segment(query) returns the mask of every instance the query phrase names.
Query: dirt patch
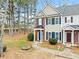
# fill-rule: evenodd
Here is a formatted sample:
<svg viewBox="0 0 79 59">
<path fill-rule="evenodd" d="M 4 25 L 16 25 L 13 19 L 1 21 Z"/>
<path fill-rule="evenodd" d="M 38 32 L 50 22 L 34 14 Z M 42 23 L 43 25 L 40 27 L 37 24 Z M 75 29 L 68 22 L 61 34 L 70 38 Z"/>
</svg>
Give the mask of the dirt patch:
<svg viewBox="0 0 79 59">
<path fill-rule="evenodd" d="M 73 47 L 71 48 L 70 48 L 73 53 L 79 54 L 79 47 Z"/>
<path fill-rule="evenodd" d="M 4 57 L 1 57 L 0 59 L 67 59 L 65 58 L 64 58 L 52 55 L 48 53 L 37 50 L 32 49 L 32 50 L 25 51 L 15 48 L 11 49 L 13 48 L 8 48 L 7 52 L 5 54 L 4 52 Z"/>
</svg>

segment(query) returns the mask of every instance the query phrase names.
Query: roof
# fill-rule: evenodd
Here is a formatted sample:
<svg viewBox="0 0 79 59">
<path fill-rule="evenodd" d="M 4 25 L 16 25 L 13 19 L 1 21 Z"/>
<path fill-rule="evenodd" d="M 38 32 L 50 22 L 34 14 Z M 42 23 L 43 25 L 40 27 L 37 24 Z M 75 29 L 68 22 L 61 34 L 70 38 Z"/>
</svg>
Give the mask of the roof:
<svg viewBox="0 0 79 59">
<path fill-rule="evenodd" d="M 79 15 L 79 4 L 75 4 L 77 5 L 69 5 L 64 7 L 64 6 L 56 8 L 65 16 L 74 15 Z"/>
<path fill-rule="evenodd" d="M 64 16 L 75 15 L 79 15 L 79 4 L 71 5 L 64 6 L 58 7 L 57 8 L 48 4 L 46 4 L 46 5 L 42 10 L 37 13 L 37 16 L 41 16 L 54 15 L 60 14 Z"/>
<path fill-rule="evenodd" d="M 70 25 L 71 27 L 77 29 L 75 28 L 79 28 L 79 25 Z"/>
<path fill-rule="evenodd" d="M 79 31 L 79 25 L 67 25 L 63 27 L 63 29 L 68 30 L 73 30 L 74 28 L 74 30 L 78 29 Z"/>
<path fill-rule="evenodd" d="M 51 4 L 46 4 L 44 8 L 40 11 L 38 12 L 36 16 L 44 16 L 55 15 L 55 16 L 61 13 L 55 8 L 56 7 L 49 5 Z"/>
</svg>

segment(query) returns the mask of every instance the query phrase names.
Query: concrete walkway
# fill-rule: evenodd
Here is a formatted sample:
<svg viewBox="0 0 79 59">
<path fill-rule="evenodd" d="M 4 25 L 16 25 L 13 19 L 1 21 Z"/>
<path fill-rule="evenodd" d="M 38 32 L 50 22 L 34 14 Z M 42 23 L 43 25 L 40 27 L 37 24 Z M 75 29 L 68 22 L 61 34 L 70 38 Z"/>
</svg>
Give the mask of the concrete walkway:
<svg viewBox="0 0 79 59">
<path fill-rule="evenodd" d="M 38 42 L 36 42 L 33 44 L 33 48 L 38 49 L 42 51 L 44 51 L 52 54 L 58 56 L 69 59 L 79 59 L 79 55 L 75 54 L 70 51 L 70 49 L 66 48 L 65 50 L 61 52 L 62 51 L 58 51 L 46 48 L 43 48 L 38 45 Z"/>
</svg>

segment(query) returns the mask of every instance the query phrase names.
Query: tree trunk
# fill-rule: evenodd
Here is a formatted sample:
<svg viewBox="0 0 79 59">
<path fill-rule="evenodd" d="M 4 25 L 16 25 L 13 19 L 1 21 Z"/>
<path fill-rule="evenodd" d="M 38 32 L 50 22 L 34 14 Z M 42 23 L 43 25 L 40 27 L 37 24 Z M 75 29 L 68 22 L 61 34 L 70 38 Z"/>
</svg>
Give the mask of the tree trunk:
<svg viewBox="0 0 79 59">
<path fill-rule="evenodd" d="M 29 33 L 29 13 L 28 8 L 29 10 L 28 4 L 27 7 L 27 33 Z"/>
<path fill-rule="evenodd" d="M 26 32 L 26 7 L 24 7 L 24 35 Z"/>
</svg>

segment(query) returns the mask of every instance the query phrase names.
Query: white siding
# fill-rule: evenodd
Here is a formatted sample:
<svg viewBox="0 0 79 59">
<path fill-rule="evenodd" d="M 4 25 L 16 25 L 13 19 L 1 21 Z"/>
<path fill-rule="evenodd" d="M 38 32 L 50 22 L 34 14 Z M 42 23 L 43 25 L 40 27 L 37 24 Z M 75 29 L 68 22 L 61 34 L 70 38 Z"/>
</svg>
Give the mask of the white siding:
<svg viewBox="0 0 79 59">
<path fill-rule="evenodd" d="M 46 25 L 45 30 L 49 32 L 61 32 L 61 25 Z"/>
<path fill-rule="evenodd" d="M 61 17 L 61 26 L 64 26 L 69 24 L 70 25 L 79 25 L 79 15 L 71 15 L 69 16 L 65 16 Z M 65 23 L 65 17 L 67 17 L 68 23 Z M 69 22 L 71 21 L 71 17 L 73 17 L 73 23 Z"/>
</svg>

